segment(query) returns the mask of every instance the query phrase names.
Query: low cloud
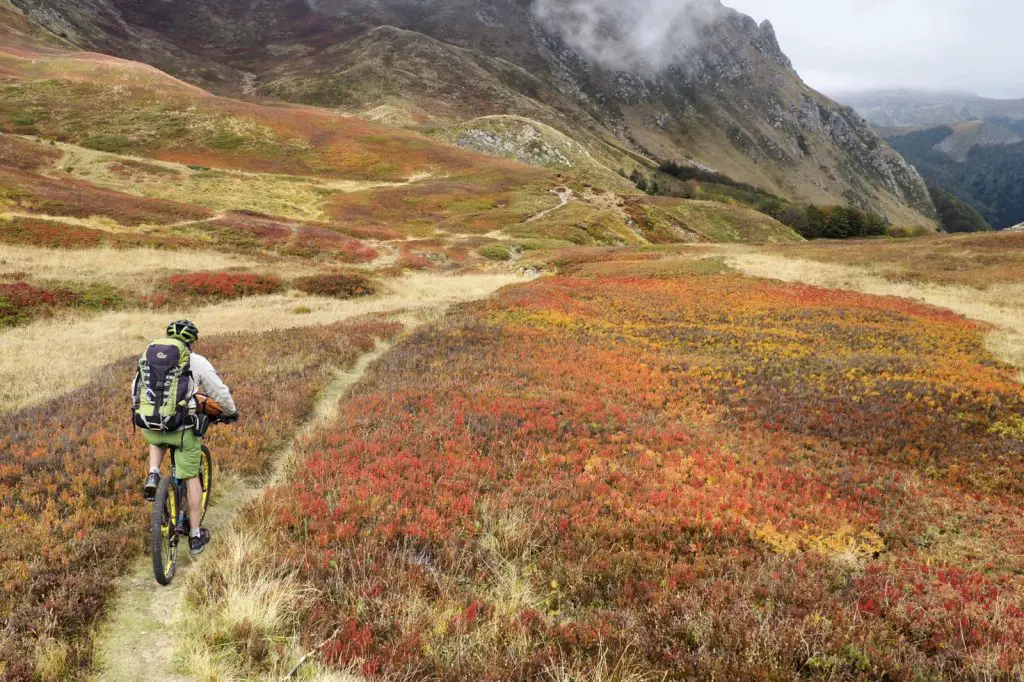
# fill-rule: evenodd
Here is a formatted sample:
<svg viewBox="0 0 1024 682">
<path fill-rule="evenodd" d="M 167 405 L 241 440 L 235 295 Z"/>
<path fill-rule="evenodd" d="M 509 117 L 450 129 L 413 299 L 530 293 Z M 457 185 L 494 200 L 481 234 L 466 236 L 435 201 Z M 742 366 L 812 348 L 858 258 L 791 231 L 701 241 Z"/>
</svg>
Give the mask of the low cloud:
<svg viewBox="0 0 1024 682">
<path fill-rule="evenodd" d="M 534 13 L 541 22 L 558 33 L 572 47 L 589 60 L 607 69 L 641 74 L 661 71 L 668 66 L 685 61 L 687 54 L 698 41 L 701 30 L 724 11 L 717 2 L 705 0 L 649 0 L 640 6 L 629 0 L 535 0 Z"/>
</svg>

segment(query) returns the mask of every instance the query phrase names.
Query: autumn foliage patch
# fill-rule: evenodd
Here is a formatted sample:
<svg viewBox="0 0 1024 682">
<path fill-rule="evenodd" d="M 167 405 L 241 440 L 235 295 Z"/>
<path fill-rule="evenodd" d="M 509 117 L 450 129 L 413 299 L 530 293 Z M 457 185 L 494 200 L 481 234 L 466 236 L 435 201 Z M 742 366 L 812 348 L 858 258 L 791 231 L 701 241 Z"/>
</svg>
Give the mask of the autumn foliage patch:
<svg viewBox="0 0 1024 682">
<path fill-rule="evenodd" d="M 46 310 L 70 303 L 74 300 L 74 295 L 68 290 L 49 290 L 38 288 L 23 282 L 14 283 L 0 283 L 0 328 L 24 321 Z"/>
<path fill-rule="evenodd" d="M 158 235 L 154 234 L 113 232 L 60 222 L 35 218 L 16 217 L 10 220 L 0 220 L 0 242 L 5 243 L 49 248 L 70 249 L 82 249 L 106 246 L 117 248 L 148 247 L 165 248 L 194 248 L 200 245 L 196 241 L 171 234 Z"/>
<path fill-rule="evenodd" d="M 342 273 L 327 273 L 322 275 L 318 275 L 297 279 L 292 283 L 295 288 L 308 294 L 338 298 L 344 299 L 369 295 L 375 292 L 374 285 L 368 278 L 358 274 Z"/>
<path fill-rule="evenodd" d="M 167 288 L 171 295 L 178 296 L 201 298 L 228 299 L 251 295 L 265 295 L 277 292 L 281 289 L 281 282 L 277 277 L 253 273 L 235 272 L 204 272 L 196 273 L 173 275 L 167 279 Z"/>
<path fill-rule="evenodd" d="M 272 491 L 250 514 L 278 521 L 266 537 L 283 572 L 295 571 L 320 595 L 301 611 L 304 649 L 320 645 L 327 662 L 376 676 L 421 679 L 548 679 L 614 662 L 620 671 L 683 679 L 1014 679 L 1024 673 L 1024 632 L 1020 466 L 1024 442 L 995 426 L 1018 419 L 1024 396 L 1011 371 L 984 354 L 981 326 L 913 302 L 711 275 L 668 278 L 552 278 L 506 290 L 490 302 L 467 306 L 440 326 L 416 334 L 384 358 L 369 381 L 345 405 L 337 425 L 309 446 L 291 482 Z"/>
<path fill-rule="evenodd" d="M 144 224 L 166 224 L 208 218 L 212 214 L 208 209 L 166 200 L 144 198 L 98 187 L 87 182 L 66 178 L 58 180 L 0 165 L 0 208 L 50 215 L 84 218 L 95 216 L 105 216 L 123 225 L 136 226 Z"/>
<path fill-rule="evenodd" d="M 270 251 L 283 254 L 311 258 L 316 257 L 346 263 L 359 263 L 371 261 L 377 256 L 377 251 L 359 240 L 347 235 L 342 228 L 327 224 L 303 222 L 245 211 L 237 211 L 217 219 L 192 226 L 195 230 L 214 239 L 218 244 L 246 251 Z"/>
<path fill-rule="evenodd" d="M 89 636 L 96 618 L 111 593 L 114 578 L 147 549 L 149 505 L 142 501 L 140 484 L 146 468 L 144 441 L 129 427 L 126 397 L 135 359 L 127 359 L 105 369 L 90 386 L 35 408 L 0 416 L 0 638 L 0 675 L 6 680 L 33 680 L 37 644 L 52 639 L 67 644 L 67 667 L 70 674 L 87 667 L 92 654 Z M 231 387 L 244 418 L 236 427 L 214 428 L 208 439 L 220 471 L 262 475 L 311 409 L 314 399 L 335 367 L 352 365 L 359 355 L 373 348 L 377 339 L 397 333 L 397 324 L 366 321 L 305 329 L 214 338 L 204 341 L 203 351 L 215 363 Z"/>
</svg>

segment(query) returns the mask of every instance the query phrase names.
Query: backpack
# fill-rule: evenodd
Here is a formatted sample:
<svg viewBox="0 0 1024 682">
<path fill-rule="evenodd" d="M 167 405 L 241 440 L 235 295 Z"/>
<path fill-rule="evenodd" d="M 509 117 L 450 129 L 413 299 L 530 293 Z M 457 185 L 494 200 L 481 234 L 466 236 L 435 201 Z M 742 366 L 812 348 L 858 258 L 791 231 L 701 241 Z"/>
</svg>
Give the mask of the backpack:
<svg viewBox="0 0 1024 682">
<path fill-rule="evenodd" d="M 192 396 L 190 391 L 191 386 L 190 353 L 188 347 L 180 340 L 169 338 L 153 341 L 138 361 L 138 369 L 133 385 L 133 423 L 140 428 L 153 431 L 172 432 L 181 430 L 190 423 L 189 402 Z"/>
</svg>

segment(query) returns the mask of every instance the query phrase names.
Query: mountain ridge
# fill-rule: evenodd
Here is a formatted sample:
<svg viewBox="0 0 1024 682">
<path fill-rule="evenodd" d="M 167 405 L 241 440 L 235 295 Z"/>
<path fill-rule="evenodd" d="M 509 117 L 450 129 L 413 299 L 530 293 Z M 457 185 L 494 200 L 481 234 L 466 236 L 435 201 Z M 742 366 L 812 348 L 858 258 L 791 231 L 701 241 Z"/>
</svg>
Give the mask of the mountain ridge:
<svg viewBox="0 0 1024 682">
<path fill-rule="evenodd" d="M 508 114 L 532 118 L 580 141 L 606 165 L 631 170 L 644 165 L 644 158 L 701 164 L 792 199 L 820 203 L 847 203 L 883 212 L 897 222 L 928 227 L 935 212 L 921 176 L 852 112 L 807 87 L 793 71 L 769 22 L 759 23 L 716 2 L 700 0 L 720 17 L 702 32 L 686 63 L 673 64 L 653 77 L 596 67 L 536 18 L 529 2 L 512 0 L 427 2 L 362 0 L 356 3 L 242 0 L 219 3 L 201 0 L 186 14 L 166 4 L 117 0 L 57 2 L 53 0 L 14 0 L 26 15 L 84 47 L 144 61 L 210 89 L 343 109 L 354 112 L 402 101 L 442 119 L 441 124 L 459 123 L 489 115 Z"/>
<path fill-rule="evenodd" d="M 897 89 L 836 93 L 835 99 L 854 108 L 874 126 L 884 128 L 926 128 L 994 118 L 1006 118 L 1012 121 L 1024 120 L 1024 99 L 998 99 L 982 97 L 972 93 L 958 92 L 938 92 L 908 89 Z"/>
</svg>

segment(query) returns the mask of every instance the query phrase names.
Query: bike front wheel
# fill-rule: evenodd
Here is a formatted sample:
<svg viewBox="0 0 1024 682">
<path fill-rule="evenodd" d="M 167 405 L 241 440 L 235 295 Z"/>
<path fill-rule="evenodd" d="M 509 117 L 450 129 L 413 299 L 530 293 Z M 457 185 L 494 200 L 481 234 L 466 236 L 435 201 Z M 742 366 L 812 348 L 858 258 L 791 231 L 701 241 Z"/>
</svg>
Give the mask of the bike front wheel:
<svg viewBox="0 0 1024 682">
<path fill-rule="evenodd" d="M 155 499 L 151 519 L 152 560 L 155 577 L 158 583 L 165 586 L 169 585 L 175 574 L 178 539 L 176 526 L 177 520 L 177 500 L 169 477 L 165 477 L 160 480 Z"/>
<path fill-rule="evenodd" d="M 213 473 L 213 467 L 212 456 L 209 449 L 203 444 L 199 475 L 202 486 L 202 513 L 204 519 L 206 513 L 212 491 Z M 200 519 L 200 527 L 203 519 Z"/>
</svg>

